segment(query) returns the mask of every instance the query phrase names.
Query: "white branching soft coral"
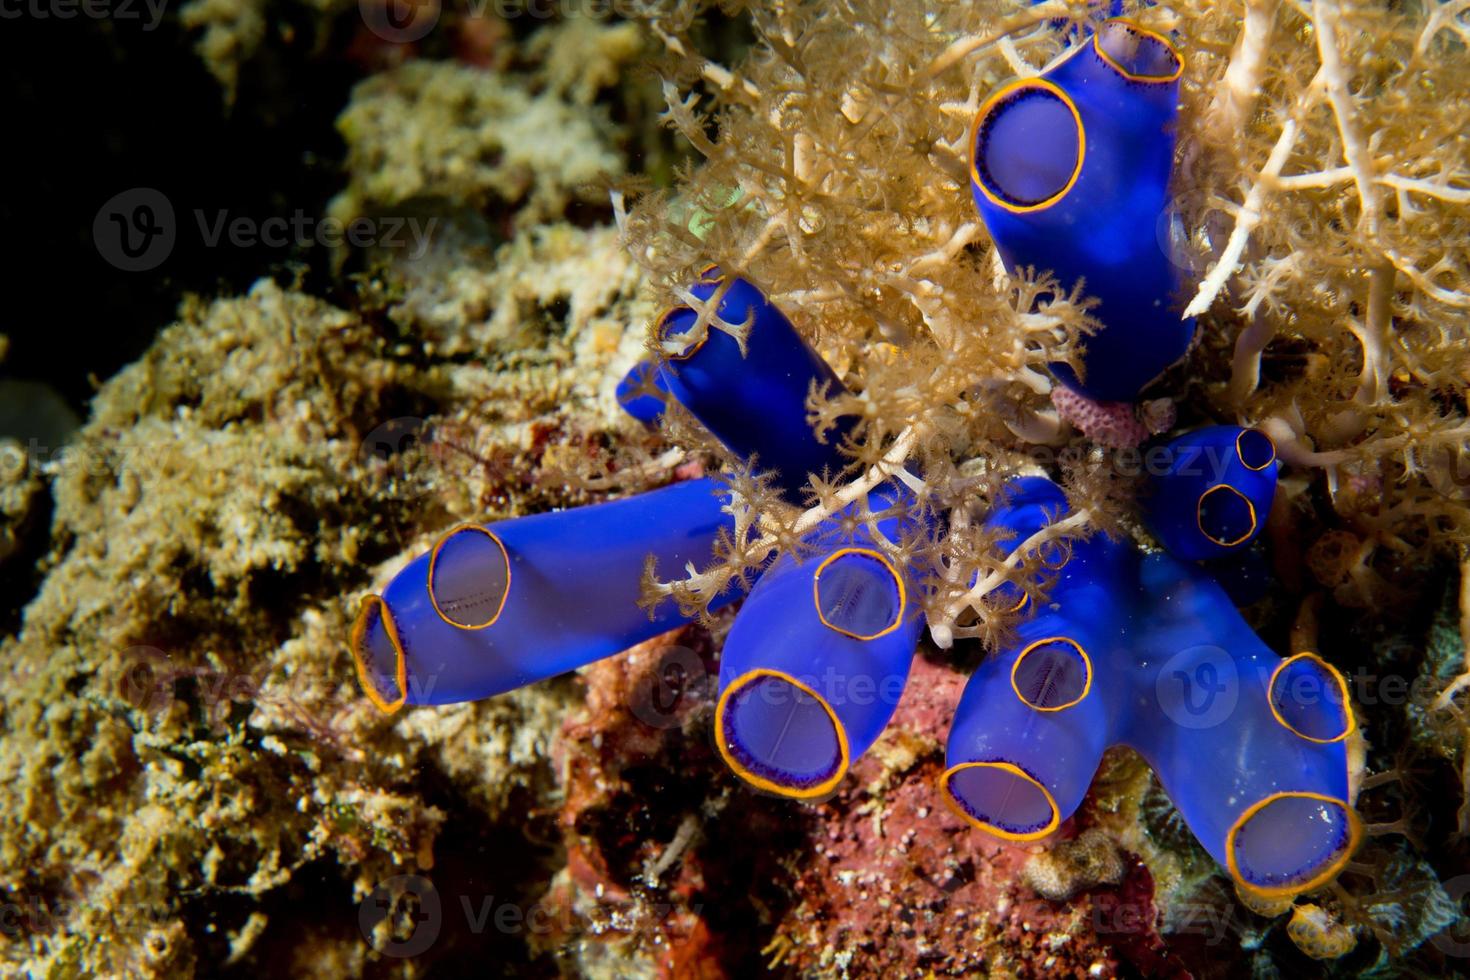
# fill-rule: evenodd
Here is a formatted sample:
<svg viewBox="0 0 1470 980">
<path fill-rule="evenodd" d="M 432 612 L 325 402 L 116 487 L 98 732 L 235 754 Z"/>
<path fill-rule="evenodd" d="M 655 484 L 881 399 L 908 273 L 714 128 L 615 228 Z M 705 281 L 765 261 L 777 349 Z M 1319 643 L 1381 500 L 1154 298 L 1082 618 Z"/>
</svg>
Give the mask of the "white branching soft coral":
<svg viewBox="0 0 1470 980">
<path fill-rule="evenodd" d="M 1234 342 L 1219 406 L 1266 425 L 1290 463 L 1324 470 L 1338 515 L 1390 547 L 1462 543 L 1467 530 L 1464 505 L 1470 476 L 1464 396 L 1470 365 L 1463 344 L 1470 318 L 1470 162 L 1462 122 L 1470 102 L 1464 3 L 1418 5 L 1394 11 L 1381 4 L 1335 2 L 1281 3 L 1252 1 L 1220 88 L 1210 74 L 1186 76 L 1186 107 L 1203 107 L 1183 135 L 1186 220 L 1200 245 L 1219 252 L 1193 292 L 1189 313 L 1215 312 L 1204 324 Z M 1340 487 L 1367 482 L 1379 493 L 1343 494 Z"/>
</svg>

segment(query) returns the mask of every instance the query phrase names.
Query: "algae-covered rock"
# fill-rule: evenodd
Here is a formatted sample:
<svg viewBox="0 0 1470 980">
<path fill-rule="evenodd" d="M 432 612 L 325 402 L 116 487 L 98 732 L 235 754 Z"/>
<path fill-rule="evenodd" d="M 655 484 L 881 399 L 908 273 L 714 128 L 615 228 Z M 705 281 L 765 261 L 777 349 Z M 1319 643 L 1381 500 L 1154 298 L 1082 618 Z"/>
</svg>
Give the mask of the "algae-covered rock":
<svg viewBox="0 0 1470 980">
<path fill-rule="evenodd" d="M 28 917 L 23 942 L 9 935 L 2 952 L 9 961 L 115 975 L 130 971 L 171 973 L 189 960 L 197 930 L 178 928 L 195 902 L 215 891 L 266 892 L 325 848 L 344 845 L 321 831 L 330 805 L 361 792 L 348 769 L 331 778 L 306 758 L 321 748 L 309 737 L 284 754 L 263 750 L 248 723 L 252 702 L 273 684 L 270 652 L 304 630 L 303 607 L 327 602 L 357 574 L 345 557 L 364 549 L 374 507 L 366 483 L 353 487 L 358 427 L 412 381 L 411 374 L 374 355 L 372 335 L 354 316 L 264 281 L 247 296 L 196 307 L 162 334 L 152 350 L 99 391 L 92 418 L 49 472 L 55 511 L 47 574 L 25 612 L 24 629 L 2 643 L 11 678 L 3 693 L 2 776 L 10 790 L 0 811 L 0 876 L 11 899 L 46 912 Z M 320 645 L 295 668 L 324 682 L 292 682 L 293 709 L 330 731 L 352 694 L 342 683 L 333 645 Z M 421 806 L 400 837 L 382 841 L 377 860 L 390 862 L 431 840 L 439 815 Z M 162 954 L 139 937 L 161 929 Z"/>
<path fill-rule="evenodd" d="M 616 134 L 611 124 L 596 110 L 571 106 L 553 89 L 535 93 L 524 79 L 449 62 L 411 61 L 395 69 L 371 77 L 359 84 L 337 124 L 347 146 L 348 187 L 333 203 L 332 212 L 343 219 L 415 201 L 438 207 L 482 207 L 494 202 L 516 205 L 515 220 L 522 225 L 560 214 L 573 200 L 606 200 L 596 181 L 622 174 L 625 164 L 613 145 Z"/>
<path fill-rule="evenodd" d="M 290 935 L 322 925 L 275 910 L 300 880 L 338 882 L 331 915 L 345 925 L 374 884 L 399 870 L 431 868 L 446 811 L 429 797 L 449 798 L 485 823 L 525 820 L 508 805 L 550 793 L 549 744 L 570 702 L 566 684 L 532 688 L 489 703 L 419 714 L 388 725 L 359 697 L 343 643 L 355 600 L 375 566 L 414 541 L 414 528 L 443 521 L 432 487 L 453 477 L 432 468 L 403 471 L 363 448 L 365 433 L 410 410 L 426 415 L 455 389 L 444 368 L 394 359 L 403 352 L 353 314 L 264 280 L 246 296 L 190 306 L 144 357 L 101 388 L 90 420 L 48 474 L 56 509 L 45 573 L 19 633 L 2 641 L 11 681 L 0 695 L 0 775 L 9 789 L 0 808 L 0 887 L 22 915 L 19 929 L 0 936 L 0 958 L 35 972 L 187 976 L 195 963 L 250 962 L 254 943 L 276 950 Z M 357 931 L 338 929 L 331 939 L 311 938 L 353 961 L 368 948 Z M 432 793 L 421 777 L 426 765 L 441 773 L 445 788 Z"/>
</svg>

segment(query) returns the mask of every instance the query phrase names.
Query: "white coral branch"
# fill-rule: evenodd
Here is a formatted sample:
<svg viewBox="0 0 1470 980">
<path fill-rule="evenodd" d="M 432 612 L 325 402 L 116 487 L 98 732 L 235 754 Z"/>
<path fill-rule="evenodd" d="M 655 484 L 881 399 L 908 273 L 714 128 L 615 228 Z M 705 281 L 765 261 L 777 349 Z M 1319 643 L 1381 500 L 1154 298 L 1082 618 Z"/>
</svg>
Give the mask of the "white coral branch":
<svg viewBox="0 0 1470 980">
<path fill-rule="evenodd" d="M 1313 0 L 1312 17 L 1327 95 L 1335 116 L 1346 162 L 1352 170 L 1362 209 L 1360 219 L 1369 237 L 1376 241 L 1381 208 L 1376 180 L 1375 163 L 1368 147 L 1368 140 L 1364 137 L 1348 86 L 1349 80 L 1338 46 L 1338 32 L 1340 24 L 1340 9 L 1336 0 Z"/>
<path fill-rule="evenodd" d="M 1262 79 L 1280 0 L 1245 0 L 1241 33 L 1232 52 L 1228 67 L 1207 111 L 1208 128 L 1205 137 L 1218 145 L 1230 145 L 1246 127 L 1260 92 Z"/>
<path fill-rule="evenodd" d="M 1215 265 L 1201 283 L 1195 296 L 1183 313 L 1184 319 L 1205 313 L 1240 265 L 1250 234 L 1259 223 L 1268 190 L 1279 176 L 1296 144 L 1300 129 L 1295 114 L 1285 120 L 1280 134 L 1263 168 L 1247 194 L 1225 247 Z M 1298 98 L 1295 113 L 1300 114 L 1314 101 L 1323 80 L 1323 73 L 1320 69 Z"/>
<path fill-rule="evenodd" d="M 1082 508 L 1062 520 L 1049 524 L 1035 532 L 1015 547 L 1002 563 L 1002 567 L 982 577 L 966 592 L 947 603 L 939 616 L 930 621 L 930 634 L 937 646 L 942 649 L 950 648 L 955 636 L 953 623 L 968 608 L 981 613 L 985 596 L 1006 582 L 1005 570 L 1016 568 L 1027 555 L 1035 551 L 1044 543 L 1064 537 L 1085 527 L 1092 517 L 1090 509 Z"/>
</svg>

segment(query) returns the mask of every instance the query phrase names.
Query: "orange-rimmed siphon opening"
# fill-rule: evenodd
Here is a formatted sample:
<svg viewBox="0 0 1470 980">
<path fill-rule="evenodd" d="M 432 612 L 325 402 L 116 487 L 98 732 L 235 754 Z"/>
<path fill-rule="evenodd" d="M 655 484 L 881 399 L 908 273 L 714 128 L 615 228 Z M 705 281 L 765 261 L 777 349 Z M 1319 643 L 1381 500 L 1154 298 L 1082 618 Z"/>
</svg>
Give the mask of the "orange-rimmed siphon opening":
<svg viewBox="0 0 1470 980">
<path fill-rule="evenodd" d="M 1106 22 L 1093 34 L 1093 47 L 1104 62 L 1127 80 L 1140 83 L 1163 84 L 1173 82 L 1182 76 L 1184 65 L 1183 57 L 1170 41 L 1162 35 L 1146 29 L 1126 18 L 1115 18 Z"/>
<path fill-rule="evenodd" d="M 857 640 L 868 641 L 887 635 L 899 627 L 906 612 L 907 596 L 903 578 L 884 555 L 872 549 L 849 546 L 834 552 L 821 562 L 813 574 L 813 601 L 819 620 L 827 628 Z M 884 580 L 875 572 L 875 565 L 888 577 Z M 823 586 L 824 571 L 829 585 Z"/>
<path fill-rule="evenodd" d="M 1062 819 L 1053 795 L 1037 778 L 1014 763 L 996 760 L 960 763 L 947 769 L 939 778 L 940 795 L 951 811 L 968 823 L 1003 839 L 1015 841 L 1032 841 L 1044 838 L 1057 829 Z M 1000 817 L 1008 810 L 1016 811 L 1015 818 L 1007 824 Z M 982 808 L 977 797 L 982 797 L 992 804 L 989 808 Z"/>
<path fill-rule="evenodd" d="M 1055 84 L 1043 78 L 1026 78 L 1008 83 L 988 98 L 973 119 L 969 135 L 971 181 L 991 203 L 1012 213 L 1021 214 L 1045 210 L 1065 198 L 1079 179 L 1085 157 L 1086 137 L 1081 115 L 1071 97 Z M 1011 137 L 1031 155 L 1013 160 L 991 159 L 991 136 Z M 1015 117 L 1024 100 L 1033 100 L 1032 106 L 1064 108 L 1065 113 L 1045 112 L 1044 118 L 1024 120 Z M 1066 127 L 1058 128 L 1057 122 L 1070 121 L 1072 150 L 1048 160 L 1041 151 L 1057 148 L 1056 138 L 1066 139 Z M 1003 181 L 997 173 L 1003 163 L 1006 175 Z M 1004 183 L 1012 184 L 1011 190 L 1005 189 Z"/>
<path fill-rule="evenodd" d="M 427 578 L 427 587 L 432 606 L 442 620 L 455 628 L 474 631 L 490 627 L 498 620 L 505 607 L 511 589 L 512 575 L 510 556 L 502 540 L 487 527 L 463 522 L 444 533 L 431 550 Z M 493 544 L 493 551 L 483 546 L 482 538 Z"/>
<path fill-rule="evenodd" d="M 1021 701 L 1037 711 L 1050 712 L 1061 711 L 1079 704 L 1089 694 L 1093 678 L 1091 659 L 1081 644 L 1068 637 L 1054 636 L 1038 640 L 1023 648 L 1012 667 L 1010 677 L 1012 689 Z"/>
<path fill-rule="evenodd" d="M 1226 833 L 1227 868 L 1239 888 L 1256 898 L 1283 898 L 1312 891 L 1330 882 L 1350 859 L 1362 839 L 1362 821 L 1344 799 L 1307 791 L 1285 791 L 1272 794 L 1246 808 Z M 1259 853 L 1304 839 L 1303 831 L 1322 834 L 1320 852 L 1309 855 L 1299 868 L 1288 868 L 1269 872 L 1261 871 L 1261 876 L 1287 879 L 1279 882 L 1254 881 L 1249 875 L 1257 872 L 1255 865 L 1263 863 Z M 1333 808 L 1339 814 L 1335 822 L 1327 817 Z M 1250 828 L 1257 823 L 1264 823 L 1258 832 Z"/>
<path fill-rule="evenodd" d="M 364 597 L 350 634 L 349 644 L 360 685 L 374 706 L 386 714 L 393 714 L 406 703 L 407 693 L 406 656 L 391 611 L 384 600 L 379 595 L 371 594 Z M 397 690 L 396 696 L 391 699 L 384 697 L 369 662 L 370 653 L 365 647 L 369 631 L 373 626 L 374 614 L 391 646 L 394 662 L 392 674 Z"/>
<path fill-rule="evenodd" d="M 689 306 L 679 305 L 666 308 L 655 321 L 654 334 L 660 345 L 670 342 L 675 338 L 669 331 L 669 318 L 682 313 L 689 313 L 697 318 L 697 313 Z M 686 346 L 677 353 L 659 352 L 670 361 L 686 361 L 701 349 L 709 339 L 709 332 L 711 328 L 707 326 L 704 335 L 693 343 Z"/>
<path fill-rule="evenodd" d="M 1272 673 L 1268 685 L 1268 704 L 1276 721 L 1297 736 L 1317 744 L 1332 744 L 1348 738 L 1356 729 L 1356 720 L 1351 707 L 1348 684 L 1340 671 L 1315 652 L 1305 651 L 1283 660 Z M 1330 703 L 1334 700 L 1327 692 L 1328 684 L 1321 684 L 1325 679 L 1336 694 L 1336 704 L 1340 710 L 1340 718 L 1335 719 L 1330 731 L 1319 726 L 1306 709 L 1318 703 Z M 1292 692 L 1288 686 L 1301 686 L 1293 679 L 1290 667 L 1303 662 L 1314 664 L 1317 683 L 1314 690 Z"/>
<path fill-rule="evenodd" d="M 794 799 L 822 798 L 836 788 L 845 776 L 850 765 L 850 749 L 845 729 L 831 705 L 810 686 L 783 671 L 762 668 L 749 671 L 732 681 L 721 694 L 715 710 L 716 747 L 727 764 L 743 780 L 756 788 Z"/>
<path fill-rule="evenodd" d="M 1202 492 L 1196 507 L 1197 526 L 1201 534 L 1212 542 L 1222 547 L 1236 547 L 1253 539 L 1258 527 L 1258 520 L 1254 504 L 1243 493 L 1228 484 L 1217 484 Z M 1234 536 L 1230 533 L 1241 523 L 1238 519 L 1243 516 L 1248 520 L 1249 527 Z M 1218 495 L 1227 492 L 1235 496 L 1221 499 Z M 1206 516 L 1207 507 L 1213 512 Z M 1212 496 L 1217 498 L 1210 502 Z"/>
<path fill-rule="evenodd" d="M 1236 444 L 1237 457 L 1247 469 L 1258 472 L 1264 470 L 1274 462 L 1277 454 L 1274 442 L 1268 434 L 1258 429 L 1246 428 L 1237 435 Z"/>
</svg>

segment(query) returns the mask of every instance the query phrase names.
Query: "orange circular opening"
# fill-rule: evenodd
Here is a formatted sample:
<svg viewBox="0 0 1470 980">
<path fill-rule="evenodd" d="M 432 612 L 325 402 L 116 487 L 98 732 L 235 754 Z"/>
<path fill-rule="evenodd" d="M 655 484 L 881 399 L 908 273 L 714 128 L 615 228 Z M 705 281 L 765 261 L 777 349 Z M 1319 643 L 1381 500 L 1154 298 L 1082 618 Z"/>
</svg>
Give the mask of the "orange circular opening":
<svg viewBox="0 0 1470 980">
<path fill-rule="evenodd" d="M 1000 760 L 961 763 L 950 768 L 940 776 L 941 797 L 956 816 L 984 831 L 1007 840 L 1028 841 L 1044 838 L 1061 825 L 1060 812 L 1052 795 L 1040 781 L 1016 764 Z"/>
<path fill-rule="evenodd" d="M 1018 698 L 1037 711 L 1060 711 L 1076 705 L 1088 695 L 1092 681 L 1092 668 L 1089 656 L 1081 645 L 1067 637 L 1056 636 L 1038 640 L 1028 645 L 1017 658 L 1011 670 L 1011 684 Z"/>
<path fill-rule="evenodd" d="M 1197 524 L 1200 531 L 1207 539 L 1222 547 L 1235 547 L 1252 540 L 1258 528 L 1258 521 L 1254 504 L 1242 492 L 1227 484 L 1218 484 L 1209 488 L 1202 493 L 1197 504 Z"/>
<path fill-rule="evenodd" d="M 970 179 L 993 204 L 1013 213 L 1029 213 L 1053 206 L 1069 193 L 1080 176 L 1085 155 L 1086 136 L 1081 116 L 1073 100 L 1057 85 L 1039 77 L 1012 81 L 993 94 L 977 112 L 970 131 Z"/>
<path fill-rule="evenodd" d="M 899 628 L 906 610 L 906 592 L 903 579 L 881 553 L 871 549 L 854 547 L 840 549 L 823 560 L 813 575 L 813 599 L 819 619 L 827 628 L 855 639 L 866 641 L 884 636 Z"/>
<path fill-rule="evenodd" d="M 1277 898 L 1309 892 L 1326 884 L 1342 869 L 1360 842 L 1362 831 L 1360 820 L 1345 800 L 1313 792 L 1290 791 L 1274 793 L 1247 808 L 1226 833 L 1227 867 L 1240 888 L 1259 898 Z"/>
<path fill-rule="evenodd" d="M 498 620 L 508 599 L 512 575 L 509 555 L 501 539 L 485 527 L 468 523 L 458 525 L 441 536 L 431 551 L 427 579 L 427 586 L 433 609 L 445 623 L 460 629 L 477 630 L 488 628 Z"/>
</svg>

